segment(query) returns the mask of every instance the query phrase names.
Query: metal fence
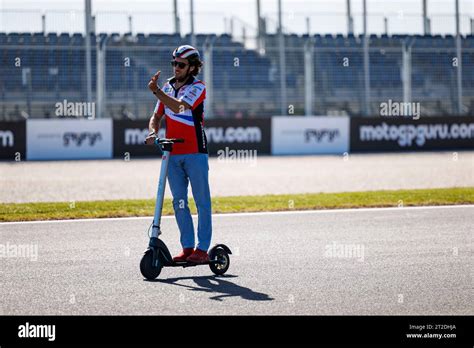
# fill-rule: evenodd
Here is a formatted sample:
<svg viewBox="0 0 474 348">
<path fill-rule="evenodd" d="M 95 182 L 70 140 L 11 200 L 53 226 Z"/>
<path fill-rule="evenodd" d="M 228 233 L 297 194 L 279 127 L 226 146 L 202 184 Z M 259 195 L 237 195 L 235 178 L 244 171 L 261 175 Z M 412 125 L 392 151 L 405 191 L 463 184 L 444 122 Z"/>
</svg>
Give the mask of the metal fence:
<svg viewBox="0 0 474 348">
<path fill-rule="evenodd" d="M 0 32 L 65 32 L 72 33 L 85 31 L 84 25 L 85 19 L 83 10 L 27 9 L 13 9 L 1 8 L 0 13 Z M 93 21 L 95 31 L 109 33 L 171 33 L 175 32 L 174 15 L 170 0 L 160 6 L 165 10 L 140 11 L 134 10 L 94 10 Z M 320 4 L 317 12 L 308 11 L 304 8 L 309 2 L 291 0 L 287 2 L 287 8 L 293 1 L 298 10 L 285 10 L 283 28 L 285 33 L 304 33 L 312 35 L 318 33 L 348 33 L 346 6 L 346 0 L 314 1 Z M 392 9 L 380 11 L 383 1 L 373 0 L 368 3 L 369 11 L 368 15 L 369 32 L 373 34 L 399 34 L 406 33 L 419 34 L 423 33 L 423 15 L 420 2 L 420 11 L 407 11 L 402 1 L 397 2 L 388 0 L 384 4 L 391 5 Z M 257 35 L 257 25 L 254 18 L 240 18 L 232 13 L 232 8 L 242 7 L 242 0 L 226 0 L 227 11 L 219 7 L 212 11 L 202 11 L 197 0 L 194 16 L 196 30 L 206 27 L 208 32 L 219 34 L 228 33 L 235 37 L 246 35 L 249 39 Z M 430 10 L 428 20 L 431 34 L 455 34 L 456 20 L 451 13 L 435 11 L 440 4 L 446 5 L 450 8 L 454 6 L 451 2 L 429 0 Z M 463 11 L 460 15 L 460 29 L 463 34 L 474 33 L 474 16 L 472 3 L 468 0 L 460 0 Z M 261 16 L 266 33 L 276 33 L 278 29 L 278 14 L 275 9 L 265 10 L 269 2 L 263 2 Z M 352 3 L 351 21 L 353 33 L 358 34 L 362 33 L 363 17 L 360 0 Z M 190 21 L 188 9 L 177 13 L 181 15 L 178 26 L 182 35 L 189 32 Z M 181 0 L 179 6 L 187 5 L 188 0 Z"/>
<path fill-rule="evenodd" d="M 225 35 L 196 35 L 197 45 L 204 57 L 205 65 L 200 77 L 208 86 L 207 117 L 237 118 L 264 117 L 282 114 L 293 115 L 334 115 L 338 114 L 361 115 L 365 107 L 365 76 L 362 38 L 355 36 L 285 36 L 283 81 L 280 77 L 280 52 L 276 35 L 266 35 L 264 50 L 249 49 Z M 454 37 L 372 36 L 369 45 L 369 114 L 378 114 L 381 103 L 389 101 L 407 101 L 420 103 L 423 116 L 457 114 L 457 64 L 462 62 L 463 113 L 474 113 L 474 37 L 463 38 L 462 60 L 457 61 Z M 85 59 L 84 37 L 80 35 L 0 34 L 0 120 L 65 116 L 62 104 L 81 103 L 86 102 Z M 189 42 L 190 38 L 173 34 L 153 35 L 104 35 L 100 37 L 106 43 L 101 52 L 93 36 L 92 63 L 92 83 L 93 101 L 100 103 L 96 117 L 111 117 L 117 119 L 140 119 L 150 116 L 156 99 L 147 89 L 147 81 L 158 70 L 162 70 L 162 82 L 173 73 L 170 65 L 171 53 L 176 46 Z M 403 42 L 410 46 L 408 57 L 404 52 Z M 409 81 L 403 78 L 407 68 L 409 72 Z M 97 71 L 103 71 L 97 79 Z"/>
</svg>

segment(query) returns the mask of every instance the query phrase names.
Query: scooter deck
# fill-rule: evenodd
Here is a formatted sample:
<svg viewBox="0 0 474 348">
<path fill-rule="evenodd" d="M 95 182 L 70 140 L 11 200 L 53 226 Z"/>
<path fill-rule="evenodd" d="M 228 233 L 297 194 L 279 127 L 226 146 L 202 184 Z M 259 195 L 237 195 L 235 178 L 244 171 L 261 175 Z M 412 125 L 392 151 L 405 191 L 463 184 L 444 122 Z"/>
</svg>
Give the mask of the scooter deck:
<svg viewBox="0 0 474 348">
<path fill-rule="evenodd" d="M 165 265 L 165 267 L 191 267 L 203 265 L 215 264 L 218 263 L 218 260 L 212 260 L 202 263 L 196 263 L 184 261 L 180 262 L 173 262 L 169 264 Z"/>
</svg>

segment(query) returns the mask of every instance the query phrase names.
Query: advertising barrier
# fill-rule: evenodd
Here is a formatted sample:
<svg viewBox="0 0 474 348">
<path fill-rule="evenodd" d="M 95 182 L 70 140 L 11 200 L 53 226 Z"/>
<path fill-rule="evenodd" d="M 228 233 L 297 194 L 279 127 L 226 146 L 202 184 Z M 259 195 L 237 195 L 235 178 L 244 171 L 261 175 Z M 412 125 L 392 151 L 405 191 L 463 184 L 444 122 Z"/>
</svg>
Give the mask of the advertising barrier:
<svg viewBox="0 0 474 348">
<path fill-rule="evenodd" d="M 338 117 L 316 116 L 274 116 L 272 119 L 272 149 L 271 153 L 274 155 L 289 155 L 312 154 L 341 154 L 349 150 L 349 118 L 345 116 Z"/>
<path fill-rule="evenodd" d="M 148 126 L 148 120 L 114 120 L 113 125 L 113 153 L 114 157 L 131 158 L 138 156 L 138 157 L 145 156 L 152 156 L 161 157 L 161 152 L 154 146 L 148 146 L 143 143 L 146 137 L 149 133 Z M 161 128 L 159 134 L 160 137 L 165 137 L 165 129 Z"/>
<path fill-rule="evenodd" d="M 60 120 L 38 119 L 36 120 L 27 120 L 26 127 L 27 143 L 27 160 L 83 159 L 103 159 L 112 157 L 112 119 L 90 120 Z"/>
<path fill-rule="evenodd" d="M 20 161 L 25 159 L 26 147 L 26 130 L 25 121 L 15 121 L 11 122 L 0 122 L 0 159 L 3 159 L 15 161 Z"/>
<path fill-rule="evenodd" d="M 256 150 L 258 154 L 270 154 L 271 134 L 271 119 L 211 119 L 205 121 L 204 127 L 208 143 L 208 150 L 210 155 L 217 155 L 220 151 L 239 150 Z M 134 121 L 122 120 L 114 121 L 114 157 L 135 156 L 161 156 L 155 147 L 143 145 L 143 141 L 149 132 L 148 127 L 148 120 Z M 165 129 L 161 127 L 159 137 L 165 137 Z M 161 126 L 165 126 L 164 121 Z"/>
<path fill-rule="evenodd" d="M 208 141 L 208 150 L 211 155 L 228 154 L 240 150 L 253 150 L 260 154 L 287 155 L 327 154 L 342 154 L 346 152 L 418 151 L 431 150 L 474 149 L 474 116 L 461 116 L 435 117 L 415 119 L 405 118 L 363 117 L 292 116 L 275 116 L 271 118 L 253 119 L 210 119 L 205 122 L 205 130 Z M 148 120 L 123 120 L 101 119 L 97 120 L 45 119 L 31 119 L 26 121 L 0 122 L 0 159 L 15 161 L 27 160 L 98 159 L 116 157 L 152 156 L 161 157 L 156 147 L 143 145 L 143 141 L 148 133 Z M 159 136 L 165 137 L 165 129 L 161 128 Z"/>
<path fill-rule="evenodd" d="M 213 155 L 232 150 L 254 150 L 259 154 L 270 154 L 271 150 L 271 118 L 263 118 L 261 119 L 210 119 L 205 122 L 205 130 L 208 142 L 208 149 L 210 154 Z"/>
<path fill-rule="evenodd" d="M 430 150 L 469 149 L 474 149 L 474 117 L 464 116 L 448 116 L 446 117 L 427 117 L 416 120 L 408 118 L 367 118 L 355 117 L 351 118 L 351 132 L 350 151 L 397 151 Z"/>
</svg>

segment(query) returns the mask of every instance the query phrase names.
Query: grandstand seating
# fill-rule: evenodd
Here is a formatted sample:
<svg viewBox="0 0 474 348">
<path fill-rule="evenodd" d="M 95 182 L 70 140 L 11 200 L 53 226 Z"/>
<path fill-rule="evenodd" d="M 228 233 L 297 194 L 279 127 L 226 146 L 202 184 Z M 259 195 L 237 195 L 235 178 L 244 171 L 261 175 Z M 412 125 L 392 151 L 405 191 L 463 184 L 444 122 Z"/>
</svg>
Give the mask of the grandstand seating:
<svg viewBox="0 0 474 348">
<path fill-rule="evenodd" d="M 22 68 L 31 68 L 31 87 L 34 92 L 54 93 L 73 92 L 85 95 L 85 57 L 84 53 L 85 39 L 82 34 L 54 33 L 0 33 L 0 92 L 6 101 L 9 93 L 20 92 L 25 89 Z M 402 89 L 401 70 L 402 58 L 401 48 L 403 44 L 412 46 L 412 86 L 414 90 L 427 87 L 440 86 L 440 93 L 444 93 L 444 87 L 455 86 L 455 70 L 451 61 L 455 55 L 456 39 L 450 35 L 369 35 L 370 79 L 371 87 L 378 91 Z M 285 35 L 286 63 L 286 82 L 289 89 L 301 90 L 299 83 L 304 79 L 304 58 L 303 47 L 310 39 L 314 48 L 314 77 L 316 93 L 323 92 L 327 95 L 335 95 L 341 90 L 353 90 L 355 100 L 363 87 L 363 37 L 351 35 L 313 35 Z M 106 88 L 109 98 L 121 98 L 114 93 L 143 89 L 151 75 L 158 69 L 163 70 L 163 77 L 170 76 L 171 70 L 169 63 L 172 49 L 181 44 L 191 43 L 190 35 L 182 37 L 176 34 L 112 34 L 91 35 L 93 91 L 96 83 L 96 39 L 106 39 Z M 262 88 L 279 90 L 278 64 L 279 60 L 278 38 L 274 33 L 265 36 L 266 52 L 262 55 L 251 49 L 246 49 L 242 43 L 234 41 L 230 35 L 197 34 L 196 45 L 201 50 L 206 43 L 213 43 L 213 87 L 245 91 Z M 470 35 L 462 38 L 463 56 L 463 85 L 470 95 L 474 95 L 474 37 Z M 17 57 L 22 61 L 20 66 L 15 65 Z M 348 64 L 342 64 L 347 57 Z"/>
</svg>

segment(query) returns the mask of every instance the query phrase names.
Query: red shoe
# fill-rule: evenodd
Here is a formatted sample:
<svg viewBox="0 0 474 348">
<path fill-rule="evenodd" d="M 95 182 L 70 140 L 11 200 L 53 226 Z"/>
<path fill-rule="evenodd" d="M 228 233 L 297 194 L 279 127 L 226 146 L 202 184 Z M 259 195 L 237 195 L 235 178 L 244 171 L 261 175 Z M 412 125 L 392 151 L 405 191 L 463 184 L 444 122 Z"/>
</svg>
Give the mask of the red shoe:
<svg viewBox="0 0 474 348">
<path fill-rule="evenodd" d="M 198 264 L 209 262 L 209 257 L 207 252 L 199 249 L 196 249 L 192 254 L 192 255 L 187 258 L 186 261 Z"/>
<path fill-rule="evenodd" d="M 185 262 L 188 257 L 193 254 L 194 250 L 193 248 L 184 248 L 181 252 L 181 253 L 174 257 L 173 256 L 173 261 L 176 262 Z"/>
</svg>

